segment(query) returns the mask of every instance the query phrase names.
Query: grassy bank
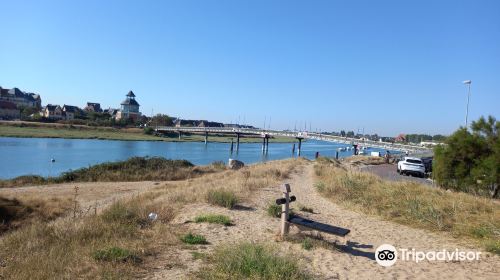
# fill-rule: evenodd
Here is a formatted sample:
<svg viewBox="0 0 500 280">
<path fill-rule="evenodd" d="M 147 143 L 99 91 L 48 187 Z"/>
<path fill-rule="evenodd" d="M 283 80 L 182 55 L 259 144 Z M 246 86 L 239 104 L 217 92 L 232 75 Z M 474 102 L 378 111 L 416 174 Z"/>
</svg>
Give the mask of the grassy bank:
<svg viewBox="0 0 500 280">
<path fill-rule="evenodd" d="M 222 168 L 219 166 L 195 166 L 189 162 L 184 160 L 170 160 L 156 157 L 150 158 L 138 157 L 134 157 L 124 161 L 103 163 L 84 168 L 66 172 L 59 176 L 46 178 L 41 176 L 29 175 L 6 180 L 0 180 L 0 187 L 12 187 L 74 182 L 103 182 L 126 181 L 179 180 L 191 178 L 204 174 L 214 172 Z"/>
<path fill-rule="evenodd" d="M 208 203 L 208 192 L 216 190 L 231 191 L 242 200 L 249 199 L 256 190 L 282 181 L 303 161 L 289 160 L 246 167 L 239 171 L 229 171 L 207 174 L 202 177 L 166 185 L 162 185 L 130 200 L 116 202 L 100 213 L 61 219 L 49 223 L 43 222 L 35 222 L 5 234 L 0 239 L 0 279 L 62 279 L 78 277 L 84 279 L 123 279 L 142 278 L 146 271 L 155 269 L 158 254 L 168 252 L 174 252 L 173 254 L 162 255 L 162 265 L 173 267 L 181 267 L 186 266 L 175 252 L 184 248 L 181 238 L 191 232 L 185 226 L 170 223 L 185 205 L 193 203 Z M 281 257 L 270 251 L 256 247 L 242 246 L 231 250 L 230 254 L 241 256 L 240 260 L 230 260 L 227 251 L 218 251 L 211 261 L 207 261 L 207 278 L 222 276 L 229 280 L 234 275 L 248 276 L 253 279 L 288 279 L 305 278 L 305 274 L 298 270 L 295 261 L 285 257 Z M 279 264 L 288 269 L 282 273 L 291 277 L 283 277 L 274 273 L 282 271 L 271 264 Z M 234 269 L 220 269 L 226 261 L 239 266 Z M 158 219 L 152 222 L 147 215 L 152 212 L 158 213 Z M 255 264 L 247 269 L 245 259 Z"/>
<path fill-rule="evenodd" d="M 204 142 L 204 136 L 195 134 L 187 135 L 183 135 L 180 140 L 176 134 L 168 135 L 161 137 L 145 134 L 143 129 L 135 128 L 94 127 L 82 125 L 72 125 L 45 123 L 23 122 L 16 122 L 0 121 L 0 137 L 42 138 L 88 139 L 111 140 L 134 141 L 154 141 L 177 142 Z M 216 135 L 209 135 L 209 142 L 219 142 L 230 143 L 232 139 L 236 139 L 235 137 Z M 278 142 L 285 143 L 295 141 L 292 138 L 281 137 L 270 139 L 270 142 Z M 259 143 L 263 140 L 259 138 L 240 138 L 241 143 Z"/>
<path fill-rule="evenodd" d="M 463 193 L 456 193 L 430 187 L 411 182 L 393 182 L 385 181 L 374 175 L 345 169 L 328 160 L 323 159 L 315 165 L 316 182 L 315 186 L 320 193 L 342 205 L 363 213 L 380 216 L 386 219 L 417 228 L 421 228 L 436 231 L 447 232 L 457 238 L 472 240 L 480 244 L 488 251 L 500 254 L 500 204 L 488 198 L 477 197 Z"/>
</svg>

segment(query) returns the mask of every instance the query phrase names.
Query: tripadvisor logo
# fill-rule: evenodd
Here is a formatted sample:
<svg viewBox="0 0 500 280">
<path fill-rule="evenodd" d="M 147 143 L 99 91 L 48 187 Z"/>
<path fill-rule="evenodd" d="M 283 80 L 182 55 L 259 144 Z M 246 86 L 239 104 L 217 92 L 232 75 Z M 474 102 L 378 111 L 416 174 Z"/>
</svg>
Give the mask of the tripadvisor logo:
<svg viewBox="0 0 500 280">
<path fill-rule="evenodd" d="M 417 263 L 424 261 L 476 261 L 480 260 L 481 252 L 469 251 L 461 251 L 457 249 L 450 251 L 445 249 L 438 251 L 417 251 L 414 249 L 399 249 L 400 257 L 400 261 L 409 261 Z M 383 244 L 376 249 L 375 255 L 375 259 L 378 264 L 382 266 L 387 267 L 394 265 L 398 259 L 398 250 L 393 246 L 389 244 Z"/>
<path fill-rule="evenodd" d="M 377 248 L 375 254 L 375 258 L 378 264 L 385 267 L 392 266 L 396 262 L 397 258 L 397 251 L 395 247 L 391 245 L 387 244 L 383 244 Z"/>
</svg>

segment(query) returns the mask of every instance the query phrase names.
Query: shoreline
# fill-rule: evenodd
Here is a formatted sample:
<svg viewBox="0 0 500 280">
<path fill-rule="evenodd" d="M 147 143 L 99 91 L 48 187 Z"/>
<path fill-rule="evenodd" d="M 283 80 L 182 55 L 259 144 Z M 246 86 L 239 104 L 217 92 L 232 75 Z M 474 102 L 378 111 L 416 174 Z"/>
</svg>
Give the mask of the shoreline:
<svg viewBox="0 0 500 280">
<path fill-rule="evenodd" d="M 122 141 L 145 141 L 168 142 L 204 142 L 204 136 L 196 134 L 185 134 L 180 140 L 176 137 L 164 137 L 145 134 L 142 128 L 136 128 L 93 127 L 89 126 L 52 123 L 18 122 L 0 121 L 0 137 L 21 138 L 79 139 L 107 140 Z M 213 135 L 208 138 L 208 142 L 217 143 L 229 143 L 236 137 Z M 271 143 L 292 143 L 296 142 L 291 138 L 281 137 L 269 139 Z M 241 137 L 239 143 L 261 143 L 261 138 L 249 138 Z"/>
</svg>

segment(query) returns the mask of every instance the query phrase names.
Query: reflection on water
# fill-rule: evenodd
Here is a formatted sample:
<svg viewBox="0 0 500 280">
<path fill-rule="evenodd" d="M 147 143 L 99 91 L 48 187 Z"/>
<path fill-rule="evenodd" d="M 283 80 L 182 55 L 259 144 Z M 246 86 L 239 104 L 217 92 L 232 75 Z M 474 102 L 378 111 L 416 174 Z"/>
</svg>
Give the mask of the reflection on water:
<svg viewBox="0 0 500 280">
<path fill-rule="evenodd" d="M 292 157 L 292 151 L 293 143 L 270 143 L 268 153 L 262 154 L 262 143 L 241 143 L 238 151 L 235 144 L 233 154 L 230 153 L 230 143 L 219 143 L 189 142 L 184 143 L 172 142 L 124 141 L 116 141 L 85 139 L 18 138 L 6 138 L 0 137 L 0 178 L 11 178 L 22 175 L 33 174 L 45 176 L 56 176 L 62 172 L 104 162 L 124 160 L 134 156 L 159 156 L 171 159 L 186 159 L 197 165 L 206 165 L 218 160 L 226 162 L 231 157 L 242 161 L 247 164 L 271 160 L 283 159 Z M 303 142 L 301 154 L 305 157 L 312 159 L 317 151 L 323 156 L 334 157 L 337 149 L 347 145 L 320 141 Z M 338 153 L 342 157 L 352 155 L 352 150 Z M 378 149 L 371 149 L 371 151 L 381 151 Z M 51 162 L 52 157 L 56 162 Z"/>
</svg>

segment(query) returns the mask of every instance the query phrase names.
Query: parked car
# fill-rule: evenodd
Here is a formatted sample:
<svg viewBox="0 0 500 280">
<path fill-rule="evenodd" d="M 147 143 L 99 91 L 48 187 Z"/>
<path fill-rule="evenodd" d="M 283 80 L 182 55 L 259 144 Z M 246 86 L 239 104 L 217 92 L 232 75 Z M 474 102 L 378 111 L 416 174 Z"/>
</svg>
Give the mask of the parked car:
<svg viewBox="0 0 500 280">
<path fill-rule="evenodd" d="M 425 177 L 426 171 L 426 170 L 425 166 L 423 162 L 420 158 L 410 157 L 404 157 L 404 159 L 398 162 L 397 168 L 397 172 L 402 175 L 412 175 L 420 177 Z"/>
</svg>

